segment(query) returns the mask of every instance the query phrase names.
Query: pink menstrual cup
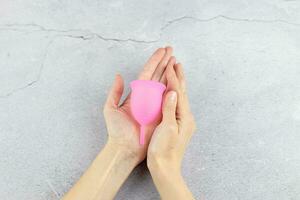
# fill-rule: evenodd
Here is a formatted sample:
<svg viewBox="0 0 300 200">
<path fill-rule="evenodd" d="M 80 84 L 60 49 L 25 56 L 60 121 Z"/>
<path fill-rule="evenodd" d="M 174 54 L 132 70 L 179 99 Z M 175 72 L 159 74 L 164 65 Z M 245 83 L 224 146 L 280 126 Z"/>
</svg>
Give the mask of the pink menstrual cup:
<svg viewBox="0 0 300 200">
<path fill-rule="evenodd" d="M 130 83 L 131 91 L 132 89 L 130 103 L 131 112 L 136 121 L 140 124 L 140 144 L 144 145 L 145 130 L 145 126 L 152 122 L 158 117 L 161 112 L 162 96 L 166 88 L 164 84 L 156 81 L 140 80 L 135 80 Z"/>
</svg>

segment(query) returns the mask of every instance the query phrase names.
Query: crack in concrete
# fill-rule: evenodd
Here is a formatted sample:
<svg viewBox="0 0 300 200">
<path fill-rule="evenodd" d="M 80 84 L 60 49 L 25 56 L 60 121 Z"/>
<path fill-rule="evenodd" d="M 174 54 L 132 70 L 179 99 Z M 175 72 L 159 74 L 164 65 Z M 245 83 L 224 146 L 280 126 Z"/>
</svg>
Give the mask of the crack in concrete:
<svg viewBox="0 0 300 200">
<path fill-rule="evenodd" d="M 45 28 L 44 26 L 32 23 L 30 24 L 8 24 L 0 25 L 0 30 L 17 31 L 21 32 L 28 31 L 27 27 L 31 27 L 36 28 L 29 31 L 39 31 L 51 33 L 59 33 L 48 43 L 43 57 L 41 66 L 39 70 L 38 75 L 36 79 L 28 83 L 24 86 L 14 89 L 8 93 L 4 95 L 0 95 L 0 98 L 5 98 L 10 96 L 17 92 L 25 89 L 35 84 L 40 80 L 44 66 L 44 64 L 48 54 L 49 48 L 54 41 L 56 37 L 67 37 L 85 40 L 90 40 L 96 37 L 104 41 L 123 42 L 143 43 L 146 44 L 158 42 L 161 38 L 165 29 L 176 23 L 186 20 L 193 20 L 199 22 L 209 22 L 221 18 L 226 20 L 242 22 L 257 23 L 280 23 L 297 26 L 300 26 L 298 23 L 294 23 L 279 19 L 273 20 L 250 19 L 244 18 L 236 18 L 223 15 L 220 15 L 205 19 L 202 19 L 190 16 L 184 16 L 167 21 L 160 29 L 160 33 L 158 38 L 154 40 L 140 40 L 132 38 L 123 39 L 121 38 L 113 38 L 105 37 L 97 33 L 93 32 L 89 30 L 79 29 L 71 29 L 65 30 L 53 29 Z M 4 27 L 6 28 L 1 28 L 1 26 Z M 77 34 L 80 33 L 85 33 L 83 34 Z"/>
<path fill-rule="evenodd" d="M 94 38 L 92 37 L 88 37 L 81 35 L 75 36 L 77 35 L 55 35 L 53 39 L 52 38 L 48 44 L 47 44 L 45 52 L 42 59 L 42 63 L 39 69 L 39 71 L 37 77 L 37 78 L 23 86 L 13 89 L 9 92 L 3 95 L 0 95 L 0 99 L 9 97 L 17 92 L 27 89 L 27 88 L 32 86 L 39 82 L 40 78 L 41 78 L 45 63 L 46 59 L 48 55 L 49 49 L 50 47 L 57 37 L 64 37 L 79 38 L 84 40 L 88 40 Z M 101 38 L 103 37 L 95 34 L 98 37 L 103 40 L 108 40 L 120 42 L 132 41 L 136 42 L 140 42 L 145 43 L 142 41 L 131 39 L 125 39 L 127 40 L 108 38 Z"/>
<path fill-rule="evenodd" d="M 28 29 L 22 29 L 22 27 L 34 27 L 38 29 L 30 31 L 41 31 L 59 33 L 55 35 L 54 34 L 54 38 L 50 40 L 50 41 L 47 46 L 43 57 L 41 66 L 38 73 L 37 78 L 23 86 L 13 89 L 9 92 L 3 95 L 0 95 L 0 99 L 2 98 L 6 98 L 16 93 L 34 85 L 35 84 L 40 80 L 46 59 L 48 54 L 49 48 L 54 41 L 56 37 L 67 37 L 85 40 L 89 40 L 94 38 L 95 37 L 96 37 L 104 41 L 126 42 L 143 43 L 148 43 L 146 44 L 157 42 L 158 40 L 152 40 L 147 41 L 143 40 L 139 40 L 130 38 L 126 39 L 114 38 L 108 38 L 96 33 L 91 32 L 87 30 L 75 29 L 66 30 L 48 29 L 40 25 L 34 24 L 7 24 L 4 26 L 9 27 L 13 27 L 11 28 L 5 28 L 7 29 L 0 28 L 0 30 L 11 30 L 21 32 L 28 31 Z M 71 33 L 76 31 L 85 32 L 86 32 L 86 34 L 82 35 Z M 70 33 L 68 34 L 58 34 L 60 33 Z M 21 29 L 19 28 L 17 27 L 21 27 Z"/>
<path fill-rule="evenodd" d="M 6 98 L 14 94 L 15 93 L 25 89 L 32 86 L 38 82 L 41 78 L 45 63 L 46 59 L 48 55 L 49 49 L 52 43 L 54 42 L 55 38 L 54 38 L 49 41 L 47 45 L 42 59 L 42 62 L 39 69 L 37 77 L 32 81 L 23 86 L 16 88 L 7 93 L 3 95 L 0 95 L 0 98 Z"/>
<path fill-rule="evenodd" d="M 131 38 L 112 38 L 104 36 L 98 33 L 83 29 L 70 29 L 66 30 L 52 29 L 46 28 L 43 26 L 36 24 L 33 23 L 29 24 L 6 24 L 1 26 L 6 28 L 0 28 L 0 30 L 15 31 L 24 32 L 26 29 L 27 31 L 26 27 L 31 27 L 35 28 L 35 29 L 30 31 L 39 31 L 51 33 L 68 33 L 66 34 L 60 34 L 63 36 L 75 38 L 79 38 L 85 40 L 93 39 L 95 36 L 100 39 L 104 41 L 124 42 L 143 43 L 147 44 L 156 42 L 159 40 L 142 40 Z M 79 34 L 79 33 L 83 33 L 84 34 Z M 24 28 L 21 27 L 25 27 L 25 30 Z"/>
<path fill-rule="evenodd" d="M 141 40 L 129 38 L 125 39 L 111 38 L 106 38 L 98 34 L 96 34 L 97 37 L 103 40 L 108 41 L 124 42 L 142 43 L 148 44 L 158 42 L 159 40 L 160 39 L 152 40 Z"/>
<path fill-rule="evenodd" d="M 268 23 L 281 23 L 296 26 L 300 26 L 300 24 L 296 23 L 294 23 L 279 19 L 271 20 L 252 19 L 244 18 L 236 18 L 223 15 L 219 15 L 210 18 L 204 19 L 202 19 L 190 16 L 184 16 L 167 21 L 167 23 L 163 26 L 162 26 L 160 30 L 163 31 L 170 26 L 175 23 L 178 22 L 188 19 L 200 22 L 207 22 L 222 18 L 231 21 L 245 22 Z"/>
<path fill-rule="evenodd" d="M 19 24 L 17 23 L 0 25 L 0 30 L 14 31 L 18 31 L 22 32 L 27 31 L 27 27 L 32 27 L 36 29 L 30 31 L 41 31 L 51 33 L 68 33 L 66 34 L 60 34 L 67 37 L 77 38 L 85 40 L 93 39 L 95 36 L 100 39 L 104 41 L 123 42 L 143 43 L 146 44 L 158 42 L 161 38 L 165 29 L 177 22 L 189 19 L 189 20 L 193 20 L 199 22 L 207 22 L 222 18 L 227 20 L 234 21 L 254 23 L 281 23 L 296 26 L 300 26 L 300 24 L 296 23 L 289 22 L 285 20 L 278 19 L 272 20 L 253 19 L 243 18 L 236 18 L 223 15 L 219 15 L 209 18 L 203 19 L 191 16 L 184 16 L 167 21 L 160 29 L 160 33 L 158 39 L 148 40 L 141 40 L 133 38 L 114 38 L 106 37 L 98 33 L 85 29 L 70 29 L 66 30 L 54 29 L 50 29 L 40 25 L 34 23 L 26 24 Z M 1 26 L 4 27 L 5 28 L 1 28 Z M 84 34 L 77 34 L 82 33 Z"/>
<path fill-rule="evenodd" d="M 248 22 L 265 23 L 280 23 L 296 26 L 300 26 L 300 24 L 298 23 L 289 22 L 285 20 L 278 19 L 270 20 L 255 19 L 239 18 L 229 17 L 227 16 L 221 15 L 218 17 L 233 21 Z"/>
</svg>

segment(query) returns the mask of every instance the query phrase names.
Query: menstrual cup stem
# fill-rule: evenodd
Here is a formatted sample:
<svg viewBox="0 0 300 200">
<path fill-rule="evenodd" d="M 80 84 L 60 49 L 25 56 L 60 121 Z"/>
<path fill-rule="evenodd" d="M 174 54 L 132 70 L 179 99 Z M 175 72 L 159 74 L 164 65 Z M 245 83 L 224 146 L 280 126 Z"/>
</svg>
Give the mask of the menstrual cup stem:
<svg viewBox="0 0 300 200">
<path fill-rule="evenodd" d="M 142 126 L 141 124 L 140 129 L 140 144 L 143 145 L 144 145 L 145 141 L 145 126 Z"/>
</svg>

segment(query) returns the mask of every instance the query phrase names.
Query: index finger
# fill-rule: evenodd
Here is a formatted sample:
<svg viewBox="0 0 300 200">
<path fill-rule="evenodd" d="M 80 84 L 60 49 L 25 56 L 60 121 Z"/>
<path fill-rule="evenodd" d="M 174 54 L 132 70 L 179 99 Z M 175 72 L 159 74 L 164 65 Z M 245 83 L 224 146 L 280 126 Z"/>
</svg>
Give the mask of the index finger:
<svg viewBox="0 0 300 200">
<path fill-rule="evenodd" d="M 138 77 L 138 79 L 143 80 L 151 80 L 152 76 L 161 60 L 162 60 L 166 52 L 165 48 L 158 48 L 149 59 L 144 66 L 143 70 L 141 72 Z"/>
</svg>

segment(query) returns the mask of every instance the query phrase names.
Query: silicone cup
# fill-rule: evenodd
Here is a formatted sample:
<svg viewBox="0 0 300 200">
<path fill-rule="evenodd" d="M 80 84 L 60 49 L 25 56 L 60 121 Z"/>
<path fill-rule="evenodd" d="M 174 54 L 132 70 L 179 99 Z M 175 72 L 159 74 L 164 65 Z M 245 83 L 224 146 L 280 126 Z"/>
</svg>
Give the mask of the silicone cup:
<svg viewBox="0 0 300 200">
<path fill-rule="evenodd" d="M 165 85 L 161 83 L 156 81 L 140 80 L 135 80 L 130 83 L 131 91 L 132 89 L 130 103 L 131 112 L 135 120 L 139 123 L 140 127 L 140 144 L 144 145 L 145 141 L 145 126 L 149 124 L 155 120 L 159 115 L 161 113 L 162 97 L 163 94 L 166 89 Z"/>
</svg>

